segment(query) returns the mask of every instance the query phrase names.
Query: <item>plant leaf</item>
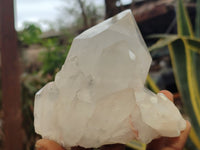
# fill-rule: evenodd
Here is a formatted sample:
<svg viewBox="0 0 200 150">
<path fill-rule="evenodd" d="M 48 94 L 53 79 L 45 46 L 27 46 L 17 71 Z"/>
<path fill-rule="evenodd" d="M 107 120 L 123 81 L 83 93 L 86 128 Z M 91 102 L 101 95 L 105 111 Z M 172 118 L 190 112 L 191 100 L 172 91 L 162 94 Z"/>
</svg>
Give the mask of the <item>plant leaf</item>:
<svg viewBox="0 0 200 150">
<path fill-rule="evenodd" d="M 195 36 L 198 38 L 200 38 L 200 0 L 197 0 L 196 7 L 196 12 L 195 25 Z"/>
<path fill-rule="evenodd" d="M 147 77 L 147 82 L 150 89 L 156 93 L 158 93 L 160 91 L 159 88 L 150 76 L 149 74 Z"/>
<path fill-rule="evenodd" d="M 190 72 L 188 74 L 188 71 L 192 71 L 195 70 L 192 68 L 191 70 L 191 60 L 189 52 L 188 54 L 189 49 L 189 45 L 187 45 L 188 43 L 182 39 L 179 39 L 170 44 L 168 46 L 170 53 L 172 63 L 175 77 L 176 84 L 178 88 L 185 106 L 186 106 L 188 115 L 190 116 L 191 122 L 195 130 L 195 132 L 200 133 L 200 127 L 199 129 L 200 123 L 200 114 L 198 109 L 199 105 L 199 104 L 196 93 L 195 95 L 194 92 L 195 91 L 197 90 L 190 86 L 194 85 L 192 73 Z M 200 138 L 200 136 L 198 133 L 198 138 Z M 188 89 L 191 88 L 193 89 Z"/>
<path fill-rule="evenodd" d="M 177 23 L 178 35 L 181 36 L 181 35 L 186 36 L 194 37 L 194 36 L 190 20 L 188 16 L 188 14 L 185 7 L 184 8 L 183 0 L 178 0 L 177 16 Z"/>
<path fill-rule="evenodd" d="M 196 133 L 194 128 L 192 126 L 189 136 L 192 142 L 193 142 L 197 149 L 200 149 L 200 144 L 199 139 Z"/>
<path fill-rule="evenodd" d="M 144 144 L 135 140 L 132 141 L 127 144 L 126 145 L 131 148 L 139 150 L 146 150 L 146 144 Z"/>
<path fill-rule="evenodd" d="M 170 43 L 171 43 L 179 38 L 177 35 L 168 35 L 163 38 L 159 40 L 153 45 L 149 48 L 149 50 L 150 52 L 158 49 L 166 46 Z"/>
</svg>

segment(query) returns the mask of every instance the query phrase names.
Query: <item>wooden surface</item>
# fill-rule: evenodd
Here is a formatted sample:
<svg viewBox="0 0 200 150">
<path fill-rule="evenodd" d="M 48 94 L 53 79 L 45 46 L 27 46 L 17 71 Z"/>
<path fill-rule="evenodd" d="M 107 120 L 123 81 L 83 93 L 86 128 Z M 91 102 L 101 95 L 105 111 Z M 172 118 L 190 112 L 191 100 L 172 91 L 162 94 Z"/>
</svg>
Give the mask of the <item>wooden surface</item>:
<svg viewBox="0 0 200 150">
<path fill-rule="evenodd" d="M 22 148 L 22 131 L 21 124 L 22 120 L 21 116 L 20 93 L 19 67 L 18 53 L 17 48 L 17 41 L 16 32 L 14 28 L 14 17 L 13 0 L 0 0 L 0 48 L 2 64 L 2 71 L 1 69 L 2 77 L 2 101 L 4 117 L 3 127 L 4 131 L 4 150 L 21 150 Z"/>
</svg>

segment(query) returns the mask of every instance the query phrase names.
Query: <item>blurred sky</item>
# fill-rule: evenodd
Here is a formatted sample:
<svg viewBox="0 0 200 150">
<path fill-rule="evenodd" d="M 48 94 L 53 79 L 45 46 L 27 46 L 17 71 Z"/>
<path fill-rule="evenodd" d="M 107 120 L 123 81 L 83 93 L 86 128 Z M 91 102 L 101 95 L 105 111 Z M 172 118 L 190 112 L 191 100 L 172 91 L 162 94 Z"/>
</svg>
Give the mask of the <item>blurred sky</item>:
<svg viewBox="0 0 200 150">
<path fill-rule="evenodd" d="M 61 13 L 61 9 L 62 9 L 64 5 L 68 5 L 67 7 L 73 7 L 69 5 L 73 5 L 71 4 L 69 0 L 15 0 L 15 25 L 17 30 L 19 30 L 23 28 L 24 21 L 25 22 L 31 22 L 39 24 L 42 28 L 43 30 L 47 30 L 48 28 L 48 22 L 54 22 L 58 18 Z M 94 4 L 98 6 L 103 6 L 104 4 L 104 0 L 93 0 Z M 131 0 L 122 0 L 123 4 L 125 4 L 131 2 Z M 69 15 L 69 18 L 72 19 Z"/>
</svg>

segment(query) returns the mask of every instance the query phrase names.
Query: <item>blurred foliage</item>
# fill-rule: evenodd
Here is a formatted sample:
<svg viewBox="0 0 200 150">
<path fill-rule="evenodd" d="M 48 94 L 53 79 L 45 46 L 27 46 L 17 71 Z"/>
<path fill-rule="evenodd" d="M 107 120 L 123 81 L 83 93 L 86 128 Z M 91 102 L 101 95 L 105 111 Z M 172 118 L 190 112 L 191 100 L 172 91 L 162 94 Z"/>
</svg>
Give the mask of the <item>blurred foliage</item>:
<svg viewBox="0 0 200 150">
<path fill-rule="evenodd" d="M 27 23 L 26 24 L 25 22 L 23 31 L 19 32 L 18 33 L 18 38 L 20 42 L 26 45 L 36 44 L 40 42 L 41 40 L 39 36 L 40 36 L 42 32 L 40 28 L 37 26 L 33 24 Z"/>
<path fill-rule="evenodd" d="M 22 101 L 23 123 L 23 127 L 25 131 L 25 142 L 24 146 L 26 150 L 34 150 L 35 148 L 35 141 L 41 137 L 35 133 L 34 128 L 34 123 L 33 125 L 34 119 L 33 115 L 34 99 L 35 93 L 40 89 L 48 82 L 52 80 L 57 72 L 59 71 L 65 60 L 71 44 L 71 37 L 68 37 L 68 45 L 62 45 L 59 40 L 59 38 L 51 38 L 41 39 L 40 36 L 41 32 L 40 28 L 32 24 L 27 24 L 24 30 L 18 33 L 18 37 L 20 41 L 22 46 L 28 46 L 34 44 L 38 44 L 41 48 L 42 46 L 43 50 L 39 55 L 39 60 L 35 60 L 41 62 L 41 66 L 40 64 L 38 72 L 38 66 L 37 69 L 29 70 L 24 70 L 24 71 L 21 77 L 22 97 Z M 22 57 L 22 62 L 23 60 L 23 55 Z"/>
<path fill-rule="evenodd" d="M 45 84 L 53 79 L 56 73 L 61 67 L 63 64 L 67 54 L 68 50 L 61 49 L 62 46 L 58 45 L 57 46 L 53 44 L 54 47 L 50 49 L 50 46 L 48 51 L 42 52 L 41 57 L 42 58 L 40 58 L 43 63 L 39 72 L 31 73 L 27 72 L 23 73 L 22 78 L 21 76 L 22 90 L 22 102 L 23 122 L 23 126 L 25 130 L 26 134 L 26 142 L 25 144 L 26 150 L 34 150 L 34 145 L 39 136 L 35 134 L 33 121 L 34 123 L 33 111 L 34 99 L 35 93 L 41 89 Z M 53 41 L 49 42 L 49 39 L 47 43 L 43 43 L 48 45 Z"/>
<path fill-rule="evenodd" d="M 67 47 L 59 44 L 59 40 L 56 38 L 52 38 L 54 39 L 46 39 L 42 41 L 42 47 L 43 45 L 46 49 L 46 51 L 42 52 L 40 57 L 42 64 L 43 64 L 41 69 L 43 74 L 48 74 L 54 77 L 54 76 L 58 71 L 64 63 L 65 59 L 67 55 L 71 44 L 71 40 L 70 39 L 69 44 L 68 43 Z"/>
<path fill-rule="evenodd" d="M 165 46 L 168 46 L 172 63 L 173 68 L 176 81 L 176 84 L 181 95 L 181 97 L 184 103 L 184 106 L 192 124 L 192 128 L 190 133 L 190 137 L 187 142 L 188 149 L 200 149 L 200 80 L 199 78 L 200 72 L 199 68 L 200 64 L 200 41 L 199 37 L 200 33 L 200 14 L 198 14 L 200 11 L 200 0 L 197 0 L 197 7 L 196 22 L 195 26 L 196 26 L 195 34 L 194 34 L 188 14 L 185 7 L 184 8 L 183 0 L 178 0 L 178 4 L 176 14 L 177 12 L 177 23 L 178 35 L 159 35 L 161 38 L 157 43 L 150 48 L 150 51 L 153 51 Z M 149 85 L 151 85 L 152 89 L 155 89 L 155 83 L 150 83 L 149 81 Z"/>
<path fill-rule="evenodd" d="M 36 74 L 32 74 L 24 73 L 23 74 L 21 78 L 22 97 L 22 104 L 23 122 L 23 127 L 25 131 L 25 146 L 24 144 L 25 150 L 34 150 L 35 148 L 35 146 L 34 146 L 37 139 L 39 139 L 39 136 L 35 134 L 34 125 L 33 123 L 34 119 L 33 114 L 34 96 L 37 91 L 44 86 L 47 81 L 48 83 L 48 78 L 43 77 L 41 73 Z"/>
</svg>

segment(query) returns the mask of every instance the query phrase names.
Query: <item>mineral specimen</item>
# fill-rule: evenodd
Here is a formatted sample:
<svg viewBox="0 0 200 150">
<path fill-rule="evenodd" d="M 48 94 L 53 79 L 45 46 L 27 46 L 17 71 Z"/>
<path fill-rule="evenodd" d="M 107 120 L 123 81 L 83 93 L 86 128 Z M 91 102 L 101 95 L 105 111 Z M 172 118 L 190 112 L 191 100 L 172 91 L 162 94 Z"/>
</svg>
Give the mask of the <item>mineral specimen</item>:
<svg viewBox="0 0 200 150">
<path fill-rule="evenodd" d="M 54 81 L 47 84 L 37 93 L 35 98 L 34 115 L 35 118 L 34 123 L 36 132 L 44 138 L 51 139 L 61 144 L 66 148 L 79 145 L 86 148 L 93 147 L 98 147 L 105 144 L 122 143 L 126 143 L 134 139 L 141 141 L 148 144 L 152 139 L 162 136 L 174 137 L 179 136 L 181 131 L 185 129 L 186 123 L 173 103 L 162 94 L 155 94 L 144 88 L 144 85 L 151 62 L 151 58 L 149 53 L 139 31 L 131 11 L 127 10 L 87 30 L 75 38 L 72 44 L 67 58 L 60 72 L 57 73 Z"/>
</svg>

